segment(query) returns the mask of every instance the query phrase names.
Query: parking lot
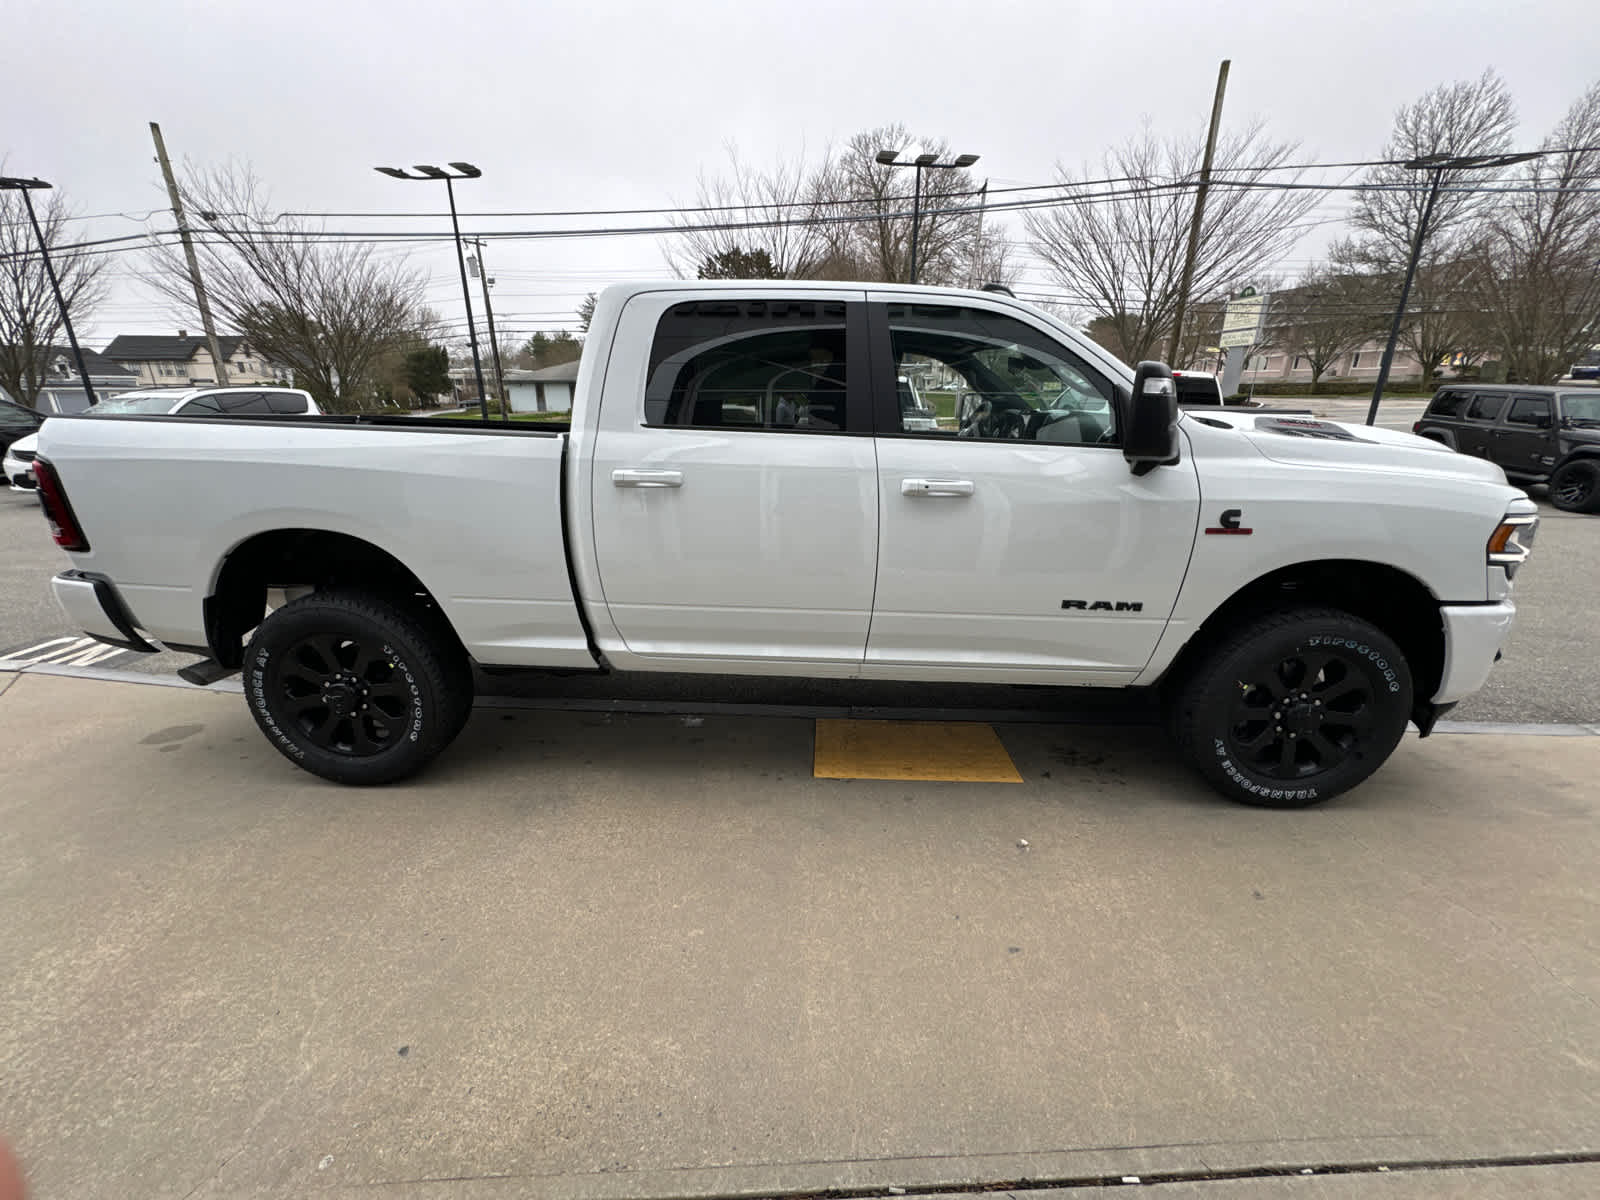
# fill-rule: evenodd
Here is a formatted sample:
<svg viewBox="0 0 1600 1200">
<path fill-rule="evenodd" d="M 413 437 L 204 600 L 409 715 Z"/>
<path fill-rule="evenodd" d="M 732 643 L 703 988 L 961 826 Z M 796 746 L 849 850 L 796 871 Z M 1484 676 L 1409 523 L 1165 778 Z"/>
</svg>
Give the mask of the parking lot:
<svg viewBox="0 0 1600 1200">
<path fill-rule="evenodd" d="M 1374 781 L 1326 807 L 1290 814 L 1235 808 L 1196 783 L 1137 712 L 1066 692 L 673 680 L 646 690 L 603 680 L 550 681 L 480 707 L 459 743 L 416 782 L 375 791 L 340 790 L 294 770 L 263 742 L 237 694 L 0 672 L 7 789 L 0 793 L 0 908 L 21 918 L 0 926 L 0 1128 L 19 1148 L 39 1197 L 291 1195 L 433 1197 L 883 1196 L 1102 1191 L 1136 1178 L 1174 1196 L 1570 1196 L 1600 1191 L 1600 1036 L 1599 737 L 1458 732 L 1406 743 Z M 1519 585 L 1521 623 L 1489 689 L 1453 714 L 1466 722 L 1600 723 L 1592 634 L 1598 522 L 1542 508 L 1546 525 Z M 826 779 L 814 715 L 986 717 L 1013 781 Z M 50 604 L 46 582 L 60 562 L 31 499 L 0 493 L 0 648 L 33 647 L 41 662 L 89 656 Z M 125 655 L 77 665 L 160 681 L 187 658 Z"/>
<path fill-rule="evenodd" d="M 0 935 L 4 1118 L 45 1195 L 651 1196 L 809 1193 L 828 1187 L 882 1188 L 1284 1167 L 1582 1157 L 1600 1120 L 1595 789 L 1600 737 L 1412 739 L 1370 785 L 1324 809 L 1278 814 L 1229 806 L 1198 785 L 1146 731 L 1037 724 L 996 727 L 1020 783 L 918 783 L 814 778 L 810 720 L 479 711 L 461 743 L 417 782 L 378 791 L 340 790 L 293 770 L 261 741 L 237 696 L 21 674 L 0 697 L 17 786 L 0 798 L 0 887 L 13 920 Z M 1529 1194 L 1554 1166 L 1476 1167 L 1468 1189 L 1404 1194 Z"/>
</svg>

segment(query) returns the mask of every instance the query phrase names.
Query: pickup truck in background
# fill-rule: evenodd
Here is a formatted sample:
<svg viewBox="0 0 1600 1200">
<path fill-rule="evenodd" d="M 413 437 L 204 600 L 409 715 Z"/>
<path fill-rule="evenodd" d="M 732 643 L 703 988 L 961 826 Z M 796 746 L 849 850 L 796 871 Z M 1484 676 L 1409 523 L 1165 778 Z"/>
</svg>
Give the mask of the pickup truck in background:
<svg viewBox="0 0 1600 1200">
<path fill-rule="evenodd" d="M 246 700 L 262 731 L 291 762 L 339 783 L 382 783 L 415 773 L 453 740 L 472 710 L 473 669 L 737 674 L 1158 689 L 1180 752 L 1222 793 L 1247 803 L 1288 808 L 1318 802 L 1365 780 L 1395 749 L 1409 720 L 1425 735 L 1443 711 L 1482 685 L 1513 621 L 1512 582 L 1537 526 L 1536 508 L 1496 467 L 1403 432 L 1220 409 L 1180 413 L 1170 370 L 1155 362 L 1132 370 L 1050 315 L 1003 295 L 895 285 L 702 281 L 611 286 L 597 300 L 568 424 L 496 425 L 434 418 L 62 418 L 45 424 L 36 469 L 44 509 L 75 567 L 53 581 L 60 604 L 93 637 L 132 648 L 193 650 L 217 673 L 242 670 Z M 926 371 L 964 380 L 961 421 L 907 424 L 900 380 Z M 289 599 L 268 611 L 270 588 Z"/>
</svg>

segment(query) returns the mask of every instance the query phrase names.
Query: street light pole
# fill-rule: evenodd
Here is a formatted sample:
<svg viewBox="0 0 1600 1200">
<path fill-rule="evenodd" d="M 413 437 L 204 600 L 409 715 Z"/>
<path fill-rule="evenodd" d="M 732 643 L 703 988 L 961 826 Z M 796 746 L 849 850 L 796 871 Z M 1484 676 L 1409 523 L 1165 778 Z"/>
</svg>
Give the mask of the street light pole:
<svg viewBox="0 0 1600 1200">
<path fill-rule="evenodd" d="M 1370 426 L 1375 424 L 1383 390 L 1386 385 L 1407 305 L 1427 231 L 1446 170 L 1494 168 L 1510 165 L 1537 157 L 1535 153 L 1505 155 L 1459 155 L 1437 154 L 1418 157 L 1403 163 L 1406 168 L 1414 170 L 1431 169 L 1433 176 L 1409 252 L 1406 273 L 1375 383 L 1366 422 Z M 1425 385 L 1433 364 L 1421 363 Z"/>
<path fill-rule="evenodd" d="M 456 169 L 456 175 L 432 165 L 418 164 L 413 168 L 421 174 L 411 174 L 402 169 L 385 167 L 374 168 L 379 172 L 394 178 L 408 180 L 443 180 L 446 184 L 447 194 L 467 318 L 467 323 L 477 385 L 481 419 L 487 423 L 488 417 L 486 390 L 477 339 L 460 229 L 453 191 L 453 180 L 479 178 L 483 172 L 471 164 L 463 162 L 452 162 L 448 165 Z"/>
<path fill-rule="evenodd" d="M 49 254 L 48 246 L 31 200 L 31 191 L 52 188 L 51 184 L 36 178 L 0 177 L 0 190 L 15 190 L 21 192 L 28 216 L 39 245 L 41 255 L 83 384 L 88 402 L 92 406 L 98 402 L 71 322 L 69 310 L 62 294 L 58 278 Z"/>
<path fill-rule="evenodd" d="M 913 220 L 910 251 L 909 283 L 916 284 L 918 277 L 918 258 L 920 221 L 921 172 L 925 169 L 964 169 L 976 163 L 980 156 L 973 154 L 961 154 L 953 161 L 945 163 L 938 162 L 938 154 L 922 153 L 907 161 L 899 161 L 900 150 L 880 150 L 876 156 L 877 163 L 890 167 L 913 167 L 915 174 L 913 209 Z"/>
</svg>

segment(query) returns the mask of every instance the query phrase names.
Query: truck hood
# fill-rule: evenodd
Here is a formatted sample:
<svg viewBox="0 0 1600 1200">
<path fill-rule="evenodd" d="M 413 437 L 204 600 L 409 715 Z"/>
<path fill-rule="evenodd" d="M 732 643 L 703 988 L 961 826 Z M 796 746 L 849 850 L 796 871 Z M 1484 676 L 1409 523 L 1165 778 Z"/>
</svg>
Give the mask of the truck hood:
<svg viewBox="0 0 1600 1200">
<path fill-rule="evenodd" d="M 1408 433 L 1371 426 L 1334 422 L 1315 417 L 1206 411 L 1203 415 L 1190 412 L 1186 419 L 1236 429 L 1266 458 L 1286 465 L 1364 467 L 1396 472 L 1422 472 L 1506 484 L 1502 468 L 1485 459 L 1459 454 L 1440 443 Z"/>
</svg>

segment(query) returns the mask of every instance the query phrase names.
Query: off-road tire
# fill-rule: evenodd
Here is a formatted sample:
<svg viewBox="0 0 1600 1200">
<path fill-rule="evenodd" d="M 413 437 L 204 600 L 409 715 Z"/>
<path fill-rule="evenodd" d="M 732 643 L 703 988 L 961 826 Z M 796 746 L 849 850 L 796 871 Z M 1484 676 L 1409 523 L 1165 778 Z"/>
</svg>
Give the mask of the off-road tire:
<svg viewBox="0 0 1600 1200">
<path fill-rule="evenodd" d="M 1370 624 L 1338 610 L 1305 608 L 1278 612 L 1255 620 L 1224 638 L 1174 689 L 1168 719 L 1181 754 L 1216 790 L 1236 801 L 1261 807 L 1296 808 L 1319 803 L 1358 785 L 1378 769 L 1400 743 L 1413 703 L 1413 683 L 1409 666 L 1395 641 Z"/>
<path fill-rule="evenodd" d="M 359 591 L 339 589 L 312 593 L 271 612 L 256 630 L 245 652 L 244 693 L 255 721 L 276 749 L 297 766 L 336 783 L 375 786 L 403 779 L 422 769 L 457 736 L 471 713 L 473 693 L 470 663 L 441 616 Z"/>
<path fill-rule="evenodd" d="M 1600 460 L 1578 459 L 1564 464 L 1551 474 L 1548 483 L 1550 502 L 1561 511 L 1579 513 L 1600 513 Z"/>
</svg>

